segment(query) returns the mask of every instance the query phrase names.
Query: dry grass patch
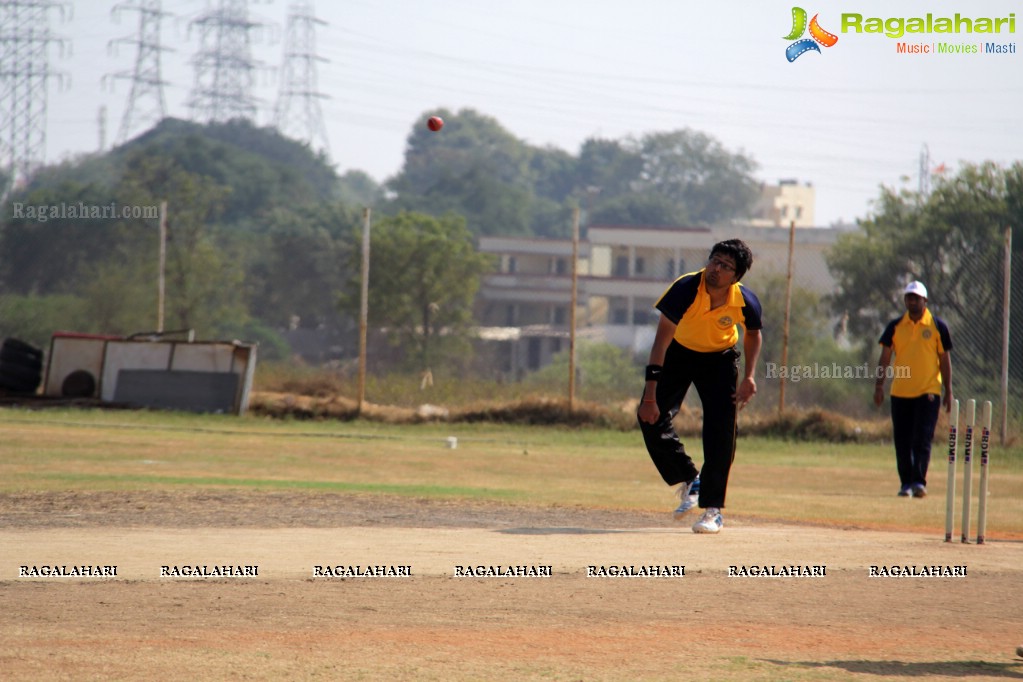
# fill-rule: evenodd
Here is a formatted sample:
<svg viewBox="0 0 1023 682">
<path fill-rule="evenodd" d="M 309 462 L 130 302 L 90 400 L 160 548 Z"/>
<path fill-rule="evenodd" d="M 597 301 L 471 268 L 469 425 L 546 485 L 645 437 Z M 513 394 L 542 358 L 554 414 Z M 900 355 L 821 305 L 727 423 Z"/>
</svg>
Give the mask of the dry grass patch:
<svg viewBox="0 0 1023 682">
<path fill-rule="evenodd" d="M 360 410 L 358 402 L 335 393 L 317 395 L 280 392 L 257 392 L 252 397 L 250 409 L 256 415 L 282 419 L 351 421 L 357 419 L 393 424 L 449 423 L 489 423 L 534 426 L 566 426 L 631 431 L 637 429 L 635 399 L 609 406 L 580 400 L 570 407 L 568 400 L 539 396 L 530 396 L 517 401 L 483 401 L 467 406 L 450 408 L 427 404 L 416 407 L 399 407 L 365 402 Z M 743 435 L 755 435 L 805 441 L 860 443 L 887 441 L 890 437 L 890 423 L 887 419 L 857 420 L 822 409 L 791 409 L 780 415 L 775 412 L 743 412 L 740 416 L 740 430 Z M 702 427 L 702 410 L 682 407 L 675 421 L 680 434 L 689 437 L 700 434 Z M 939 428 L 938 439 L 944 440 Z"/>
</svg>

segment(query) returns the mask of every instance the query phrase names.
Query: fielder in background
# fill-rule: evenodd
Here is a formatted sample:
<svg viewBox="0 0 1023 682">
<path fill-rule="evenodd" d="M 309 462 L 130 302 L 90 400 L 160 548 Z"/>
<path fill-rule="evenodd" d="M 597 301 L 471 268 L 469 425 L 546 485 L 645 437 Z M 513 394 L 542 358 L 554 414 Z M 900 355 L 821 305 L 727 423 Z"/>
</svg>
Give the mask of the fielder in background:
<svg viewBox="0 0 1023 682">
<path fill-rule="evenodd" d="M 723 525 L 722 513 L 729 473 L 735 455 L 737 412 L 756 394 L 755 369 L 762 342 L 761 305 L 755 294 L 738 282 L 753 264 L 753 254 L 745 243 L 735 238 L 714 245 L 705 269 L 684 275 L 673 282 L 654 305 L 661 313 L 646 372 L 646 382 L 637 414 L 647 450 L 664 481 L 677 489 L 681 502 L 674 515 L 679 520 L 693 505 L 688 493 L 699 473 L 700 486 L 698 504 L 705 512 L 693 526 L 694 533 L 717 533 Z M 675 430 L 672 422 L 691 384 L 697 391 L 703 407 L 703 471 L 698 471 Z M 745 370 L 739 381 L 738 326 L 744 329 Z"/>
<path fill-rule="evenodd" d="M 873 401 L 878 407 L 883 403 L 885 380 L 894 355 L 891 391 L 891 412 L 894 442 L 900 485 L 899 496 L 925 497 L 932 441 L 941 403 L 949 410 L 953 401 L 951 356 L 952 342 L 947 324 L 927 309 L 927 289 L 920 281 L 913 281 L 904 288 L 904 300 L 907 312 L 887 325 L 879 340 L 881 348 Z"/>
</svg>

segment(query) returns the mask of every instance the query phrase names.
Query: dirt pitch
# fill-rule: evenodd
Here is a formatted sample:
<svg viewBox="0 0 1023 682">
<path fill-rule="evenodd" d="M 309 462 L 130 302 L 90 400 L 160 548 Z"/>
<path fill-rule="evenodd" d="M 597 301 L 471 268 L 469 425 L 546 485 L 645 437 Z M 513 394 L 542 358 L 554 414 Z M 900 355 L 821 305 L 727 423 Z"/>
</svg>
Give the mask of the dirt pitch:
<svg viewBox="0 0 1023 682">
<path fill-rule="evenodd" d="M 912 679 L 1023 680 L 1023 662 L 1014 652 L 1023 641 L 1023 541 L 995 541 L 981 547 L 945 543 L 936 535 L 766 523 L 734 513 L 720 536 L 697 536 L 665 514 L 420 500 L 368 495 L 209 491 L 187 492 L 29 494 L 0 496 L 0 674 L 5 679 L 219 679 L 741 680 Z M 161 565 L 258 565 L 258 577 L 208 579 L 159 577 Z M 117 578 L 19 578 L 22 565 L 117 565 Z M 587 578 L 587 566 L 685 565 L 684 578 Z M 871 565 L 966 566 L 966 578 L 869 578 Z M 313 578 L 314 566 L 412 566 L 412 577 Z M 454 577 L 456 566 L 552 566 L 550 578 Z M 823 578 L 728 577 L 731 566 L 826 566 Z"/>
</svg>

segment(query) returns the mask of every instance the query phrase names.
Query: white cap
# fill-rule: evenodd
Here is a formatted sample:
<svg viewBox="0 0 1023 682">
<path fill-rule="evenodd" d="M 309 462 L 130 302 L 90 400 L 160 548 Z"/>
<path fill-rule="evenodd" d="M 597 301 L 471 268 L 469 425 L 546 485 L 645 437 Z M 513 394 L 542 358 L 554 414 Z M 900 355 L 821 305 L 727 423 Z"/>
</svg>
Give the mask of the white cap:
<svg viewBox="0 0 1023 682">
<path fill-rule="evenodd" d="M 928 297 L 927 290 L 923 283 L 919 281 L 913 281 L 906 286 L 904 290 L 904 295 L 909 294 L 915 294 L 925 299 Z"/>
</svg>

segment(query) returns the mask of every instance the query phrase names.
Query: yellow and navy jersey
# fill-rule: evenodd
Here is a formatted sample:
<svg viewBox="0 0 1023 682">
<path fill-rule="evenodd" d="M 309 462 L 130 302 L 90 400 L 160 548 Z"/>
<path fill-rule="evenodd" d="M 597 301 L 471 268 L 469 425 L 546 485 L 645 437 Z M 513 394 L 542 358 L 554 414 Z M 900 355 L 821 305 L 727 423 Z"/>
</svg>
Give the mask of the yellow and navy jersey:
<svg viewBox="0 0 1023 682">
<path fill-rule="evenodd" d="M 686 348 L 700 352 L 718 352 L 734 346 L 739 340 L 738 325 L 747 330 L 762 330 L 762 308 L 757 296 L 749 289 L 738 283 L 731 285 L 725 304 L 711 310 L 710 297 L 704 285 L 703 270 L 683 275 L 673 282 L 655 304 L 655 308 L 676 325 L 674 339 Z"/>
<path fill-rule="evenodd" d="M 928 393 L 941 395 L 940 356 L 953 348 L 947 324 L 926 309 L 919 322 L 912 322 L 908 313 L 889 322 L 879 340 L 880 344 L 892 349 L 894 356 L 892 364 L 895 372 L 890 394 L 895 397 L 914 398 Z M 908 371 L 899 369 L 904 366 Z"/>
</svg>

